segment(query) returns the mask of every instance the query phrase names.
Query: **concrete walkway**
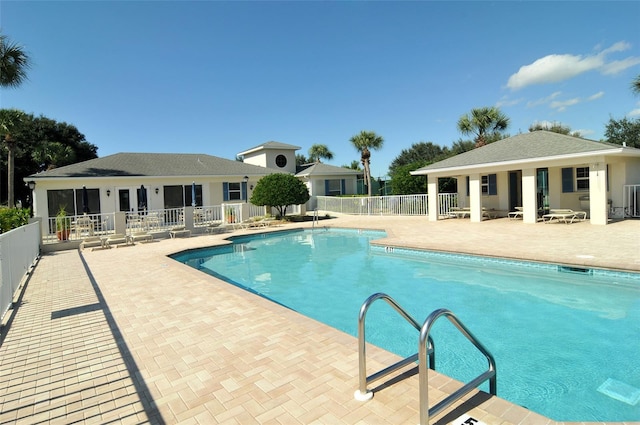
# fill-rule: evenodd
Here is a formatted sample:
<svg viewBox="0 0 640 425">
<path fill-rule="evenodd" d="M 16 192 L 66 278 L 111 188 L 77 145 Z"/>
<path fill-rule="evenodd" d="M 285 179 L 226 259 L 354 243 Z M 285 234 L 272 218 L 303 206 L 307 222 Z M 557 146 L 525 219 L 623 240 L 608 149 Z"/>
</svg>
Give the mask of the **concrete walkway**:
<svg viewBox="0 0 640 425">
<path fill-rule="evenodd" d="M 165 257 L 173 251 L 226 243 L 224 234 L 167 240 L 108 250 L 59 252 L 42 257 L 33 272 L 0 348 L 0 423 L 22 423 L 285 424 L 418 424 L 418 378 L 410 372 L 407 378 L 391 386 L 381 385 L 370 402 L 356 402 L 352 395 L 357 388 L 358 366 L 356 339 Z M 640 221 L 627 221 L 605 226 L 593 226 L 588 223 L 527 225 L 506 219 L 472 223 L 467 220 L 448 220 L 430 224 L 424 217 L 343 217 L 319 222 L 323 226 L 383 229 L 389 233 L 382 245 L 406 246 L 640 271 Z M 457 407 L 438 417 L 434 423 L 447 423 L 465 413 L 488 424 L 551 424 L 555 422 L 498 398 L 475 392 Z M 430 376 L 430 404 L 455 390 L 457 382 L 433 372 Z M 373 346 L 368 348 L 368 370 L 378 370 L 398 358 Z M 302 226 L 293 224 L 271 229 L 275 231 Z"/>
</svg>

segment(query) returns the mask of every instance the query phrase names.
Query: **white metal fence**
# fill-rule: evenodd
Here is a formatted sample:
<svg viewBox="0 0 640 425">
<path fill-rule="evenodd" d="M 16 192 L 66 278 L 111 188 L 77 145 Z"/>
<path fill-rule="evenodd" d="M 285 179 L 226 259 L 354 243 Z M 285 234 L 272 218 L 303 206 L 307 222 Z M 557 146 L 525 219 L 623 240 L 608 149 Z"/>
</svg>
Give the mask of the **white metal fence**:
<svg viewBox="0 0 640 425">
<path fill-rule="evenodd" d="M 36 260 L 39 255 L 40 233 L 40 224 L 36 222 L 28 225 L 22 226 L 0 235 L 0 318 L 4 317 L 11 306 L 14 295 L 19 287 L 20 283 Z"/>
<path fill-rule="evenodd" d="M 633 217 L 635 218 L 640 217 L 640 184 L 635 185 L 624 185 L 623 192 L 623 203 L 624 217 Z"/>
<path fill-rule="evenodd" d="M 400 195 L 365 197 L 341 197 L 317 196 L 317 210 L 359 215 L 428 215 L 427 194 L 417 194 L 415 195 Z M 457 194 L 451 193 L 441 193 L 439 196 L 439 215 L 447 215 L 450 209 L 457 206 Z"/>
</svg>

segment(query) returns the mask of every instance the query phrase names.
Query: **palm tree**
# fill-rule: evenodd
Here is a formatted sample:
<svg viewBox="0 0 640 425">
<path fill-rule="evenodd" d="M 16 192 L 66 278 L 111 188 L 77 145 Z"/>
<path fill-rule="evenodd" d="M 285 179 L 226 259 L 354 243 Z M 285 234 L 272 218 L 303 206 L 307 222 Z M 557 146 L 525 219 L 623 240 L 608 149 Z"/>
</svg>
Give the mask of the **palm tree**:
<svg viewBox="0 0 640 425">
<path fill-rule="evenodd" d="M 384 140 L 382 137 L 371 131 L 361 131 L 360 133 L 351 137 L 350 141 L 353 145 L 361 154 L 361 162 L 364 168 L 364 182 L 367 187 L 368 196 L 371 196 L 371 186 L 370 163 L 370 155 L 371 157 L 370 149 L 378 150 L 382 147 Z"/>
<path fill-rule="evenodd" d="M 14 162 L 16 143 L 12 136 L 13 131 L 17 128 L 25 114 L 21 111 L 16 109 L 0 109 L 0 140 L 3 140 L 8 152 L 7 166 L 8 192 L 8 205 L 11 209 L 14 205 Z"/>
<path fill-rule="evenodd" d="M 459 131 L 466 135 L 473 134 L 476 136 L 474 140 L 476 144 L 476 148 L 487 144 L 487 136 L 496 136 L 502 131 L 506 130 L 509 124 L 509 118 L 504 115 L 497 107 L 482 107 L 473 109 L 470 114 L 464 115 L 460 118 L 457 125 Z"/>
<path fill-rule="evenodd" d="M 639 75 L 633 80 L 632 85 L 632 91 L 636 94 L 640 95 L 640 75 Z"/>
<path fill-rule="evenodd" d="M 18 87 L 28 77 L 26 72 L 30 65 L 30 59 L 21 46 L 12 42 L 4 35 L 0 34 L 0 87 L 5 88 L 9 88 Z M 15 143 L 11 136 L 12 127 L 18 124 L 24 114 L 20 111 L 13 109 L 2 110 L 3 113 L 0 119 L 0 135 L 4 136 L 3 139 L 8 151 L 8 158 L 7 162 L 8 174 L 8 207 L 14 207 L 14 167 Z"/>
<path fill-rule="evenodd" d="M 30 65 L 30 59 L 21 46 L 12 42 L 4 35 L 0 34 L 0 87 L 7 88 L 17 87 L 23 83 L 27 78 L 26 72 Z"/>
<path fill-rule="evenodd" d="M 334 154 L 332 153 L 326 145 L 320 144 L 313 144 L 308 152 L 309 157 L 308 158 L 310 162 L 320 162 L 320 159 L 324 159 L 329 160 L 333 159 Z"/>
</svg>

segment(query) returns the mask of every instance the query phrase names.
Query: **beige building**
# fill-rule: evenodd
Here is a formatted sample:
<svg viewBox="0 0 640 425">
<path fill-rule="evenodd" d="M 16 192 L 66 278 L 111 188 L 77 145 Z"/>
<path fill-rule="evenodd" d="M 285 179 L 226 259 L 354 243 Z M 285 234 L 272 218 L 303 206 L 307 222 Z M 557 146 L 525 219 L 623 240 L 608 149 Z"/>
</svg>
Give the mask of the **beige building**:
<svg viewBox="0 0 640 425">
<path fill-rule="evenodd" d="M 438 178 L 457 178 L 458 206 L 470 208 L 470 221 L 480 222 L 483 216 L 483 208 L 501 212 L 505 215 L 517 207 L 522 209 L 524 223 L 536 223 L 541 214 L 550 209 L 569 209 L 586 211 L 592 224 L 607 224 L 609 218 L 635 217 L 640 215 L 640 149 L 579 138 L 546 131 L 534 131 L 501 140 L 424 167 L 417 170 L 411 174 L 428 176 L 428 190 L 429 220 L 438 220 Z"/>
</svg>

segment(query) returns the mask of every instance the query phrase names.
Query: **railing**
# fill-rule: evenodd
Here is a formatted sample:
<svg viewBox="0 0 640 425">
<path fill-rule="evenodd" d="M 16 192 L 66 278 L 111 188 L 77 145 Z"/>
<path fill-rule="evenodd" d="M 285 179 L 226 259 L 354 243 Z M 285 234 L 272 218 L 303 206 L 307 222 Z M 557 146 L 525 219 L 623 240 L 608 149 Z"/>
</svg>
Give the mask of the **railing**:
<svg viewBox="0 0 640 425">
<path fill-rule="evenodd" d="M 497 389 L 496 366 L 494 358 L 490 353 L 451 311 L 444 309 L 440 309 L 431 313 L 425 321 L 420 332 L 419 347 L 419 364 L 420 418 L 420 425 L 428 425 L 429 417 L 437 415 L 453 403 L 484 382 L 489 380 L 490 392 L 493 396 L 497 394 Z M 446 317 L 487 359 L 489 365 L 488 370 L 460 388 L 431 408 L 428 407 L 428 367 L 427 358 L 429 354 L 426 343 L 431 341 L 430 332 L 433 325 L 440 317 Z"/>
<path fill-rule="evenodd" d="M 22 280 L 32 266 L 39 255 L 40 233 L 40 223 L 36 222 L 12 230 L 0 235 L 0 319 L 3 318 L 12 305 L 14 295 L 18 289 Z"/>
<path fill-rule="evenodd" d="M 369 297 L 362 305 L 359 313 L 358 326 L 359 380 L 359 387 L 353 396 L 360 401 L 365 401 L 373 398 L 373 393 L 367 389 L 367 385 L 417 361 L 419 377 L 420 425 L 428 425 L 429 417 L 437 415 L 453 403 L 489 379 L 490 392 L 493 396 L 497 394 L 497 384 L 495 360 L 488 350 L 484 347 L 451 311 L 444 309 L 440 309 L 432 312 L 421 326 L 387 294 L 377 293 Z M 430 333 L 435 321 L 444 316 L 488 359 L 488 370 L 464 385 L 430 409 L 428 403 L 428 369 L 435 370 L 435 346 Z M 418 348 L 418 353 L 403 359 L 369 376 L 366 373 L 366 349 L 365 322 L 366 314 L 372 303 L 380 299 L 385 301 L 408 322 L 419 331 Z"/>
<path fill-rule="evenodd" d="M 382 293 L 376 293 L 369 297 L 362 305 L 359 313 L 358 324 L 358 342 L 359 364 L 359 388 L 354 395 L 357 400 L 364 401 L 373 397 L 373 393 L 367 389 L 368 384 L 380 379 L 418 360 L 419 352 L 413 355 L 401 360 L 396 363 L 367 377 L 366 364 L 366 350 L 365 321 L 368 310 L 373 303 L 378 300 L 382 300 L 388 303 L 392 307 L 412 326 L 418 331 L 422 329 L 418 322 L 411 317 L 405 310 L 400 307 L 398 303 L 389 296 Z M 435 355 L 433 342 L 430 336 L 428 339 L 429 347 L 429 367 L 435 370 Z"/>
<path fill-rule="evenodd" d="M 640 217 L 640 184 L 635 185 L 624 185 L 623 190 L 623 205 L 624 217 L 631 217 L 636 218 Z"/>
<path fill-rule="evenodd" d="M 251 204 L 240 203 L 211 206 L 161 209 L 128 213 L 124 212 L 92 214 L 75 216 L 67 216 L 63 218 L 53 217 L 47 218 L 42 226 L 43 234 L 43 243 L 48 244 L 64 241 L 79 241 L 89 236 L 104 236 L 116 233 L 131 233 L 139 231 L 145 231 L 155 233 L 167 232 L 177 226 L 191 227 L 191 229 L 201 229 L 214 224 L 234 224 L 250 218 L 265 216 L 265 207 Z"/>
<path fill-rule="evenodd" d="M 320 210 L 348 214 L 363 215 L 403 215 L 408 216 L 427 215 L 428 211 L 426 194 L 418 194 L 414 195 L 404 195 L 361 197 L 343 197 L 317 196 L 317 208 Z M 439 200 L 439 209 L 438 213 L 441 215 L 447 215 L 450 209 L 458 205 L 457 194 L 453 193 L 443 193 L 438 194 Z"/>
<path fill-rule="evenodd" d="M 42 243 L 54 243 L 60 241 L 67 241 L 80 240 L 88 236 L 101 235 L 106 235 L 114 233 L 115 225 L 115 213 L 105 213 L 103 214 L 86 214 L 74 216 L 54 217 L 48 217 L 43 224 L 42 232 L 43 232 Z"/>
</svg>

